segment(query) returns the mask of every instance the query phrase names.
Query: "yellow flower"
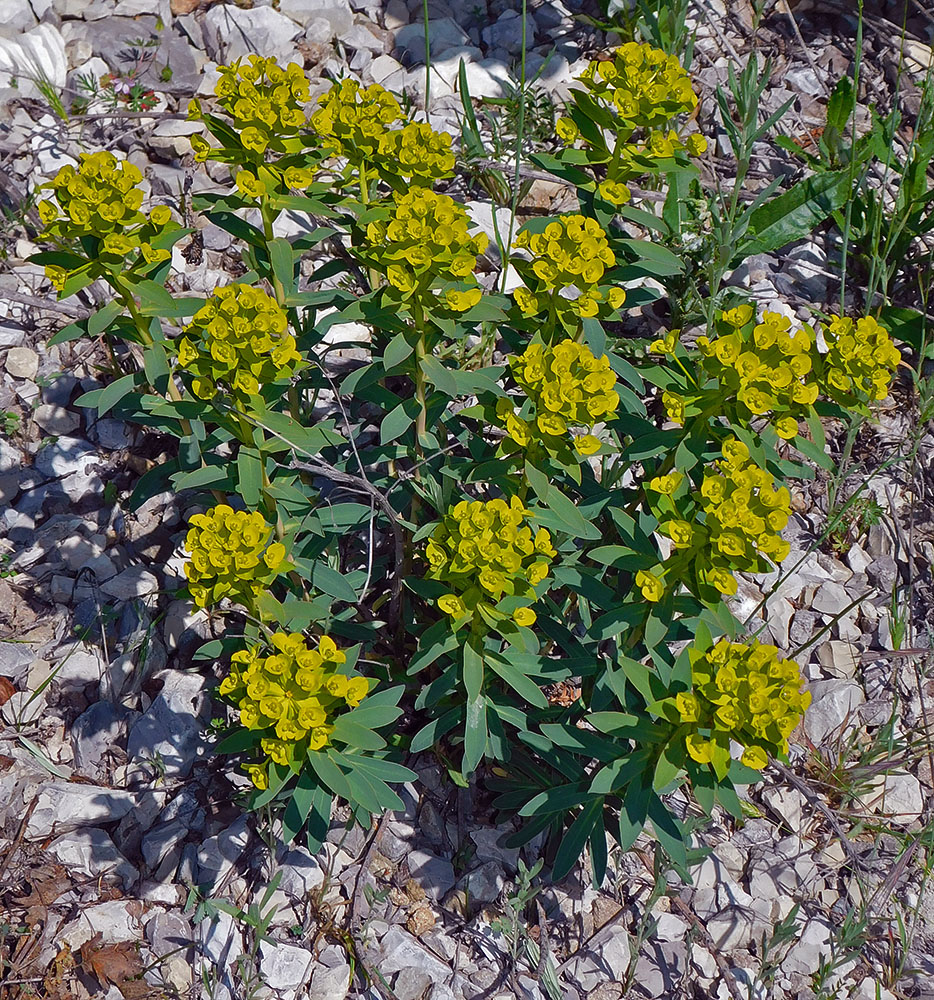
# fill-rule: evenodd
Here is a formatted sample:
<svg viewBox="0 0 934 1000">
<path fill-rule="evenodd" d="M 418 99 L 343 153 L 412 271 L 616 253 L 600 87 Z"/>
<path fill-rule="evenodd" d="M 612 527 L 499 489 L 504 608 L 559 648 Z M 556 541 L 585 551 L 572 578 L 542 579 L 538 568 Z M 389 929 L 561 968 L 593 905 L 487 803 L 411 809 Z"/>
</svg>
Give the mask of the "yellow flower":
<svg viewBox="0 0 934 1000">
<path fill-rule="evenodd" d="M 657 576 L 649 571 L 639 570 L 636 574 L 636 584 L 640 589 L 642 594 L 645 599 L 651 602 L 658 602 L 664 595 L 665 589 L 664 582 Z"/>
<path fill-rule="evenodd" d="M 749 746 L 745 748 L 741 758 L 741 762 L 748 767 L 758 770 L 762 770 L 768 764 L 768 756 L 762 748 L 757 746 Z"/>
<path fill-rule="evenodd" d="M 259 790 L 265 790 L 268 786 L 268 779 L 266 770 L 262 765 L 246 764 L 244 768 L 249 776 L 254 786 Z"/>
<path fill-rule="evenodd" d="M 557 120 L 555 127 L 557 136 L 562 139 L 565 143 L 571 144 L 577 139 L 580 133 L 578 128 L 571 118 L 563 117 Z"/>
<path fill-rule="evenodd" d="M 517 625 L 524 627 L 530 627 L 536 622 L 537 616 L 533 609 L 525 607 L 520 607 L 515 610 L 512 615 L 513 619 Z"/>
<path fill-rule="evenodd" d="M 685 739 L 685 743 L 688 753 L 692 759 L 701 764 L 708 764 L 712 761 L 716 744 L 711 740 L 703 738 L 697 734 L 690 734 Z"/>
</svg>

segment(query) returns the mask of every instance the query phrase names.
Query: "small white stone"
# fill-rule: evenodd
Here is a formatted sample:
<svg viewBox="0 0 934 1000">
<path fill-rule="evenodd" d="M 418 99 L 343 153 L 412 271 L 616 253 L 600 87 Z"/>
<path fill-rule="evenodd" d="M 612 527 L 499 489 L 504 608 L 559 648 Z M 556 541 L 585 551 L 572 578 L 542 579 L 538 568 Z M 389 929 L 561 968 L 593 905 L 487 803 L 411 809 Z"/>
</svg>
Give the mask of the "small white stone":
<svg viewBox="0 0 934 1000">
<path fill-rule="evenodd" d="M 15 378 L 33 380 L 38 372 L 39 357 L 36 352 L 29 348 L 23 347 L 13 347 L 7 353 L 5 361 L 6 372 Z"/>
</svg>

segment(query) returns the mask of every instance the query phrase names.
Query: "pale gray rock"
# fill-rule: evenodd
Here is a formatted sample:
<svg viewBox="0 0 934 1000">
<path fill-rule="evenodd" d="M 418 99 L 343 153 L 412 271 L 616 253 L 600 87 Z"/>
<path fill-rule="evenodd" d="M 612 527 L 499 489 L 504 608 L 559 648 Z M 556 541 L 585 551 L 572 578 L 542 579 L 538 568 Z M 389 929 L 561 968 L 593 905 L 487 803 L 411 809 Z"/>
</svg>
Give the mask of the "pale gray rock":
<svg viewBox="0 0 934 1000">
<path fill-rule="evenodd" d="M 353 12 L 347 0 L 280 0 L 279 10 L 301 26 L 310 25 L 316 18 L 328 21 L 330 25 L 330 35 L 340 37 L 353 26 Z"/>
<path fill-rule="evenodd" d="M 522 17 L 519 11 L 509 10 L 500 15 L 497 21 L 482 30 L 482 37 L 485 44 L 492 49 L 501 49 L 512 55 L 518 54 L 522 51 L 523 37 L 523 26 Z M 533 48 L 536 29 L 535 20 L 531 15 L 527 15 L 525 24 L 526 40 L 526 49 Z"/>
<path fill-rule="evenodd" d="M 26 680 L 30 666 L 37 658 L 36 654 L 28 643 L 15 641 L 10 639 L 2 639 L 0 643 L 0 675 L 11 679 L 15 685 L 20 685 Z"/>
<path fill-rule="evenodd" d="M 75 768 L 82 774 L 93 779 L 102 780 L 107 778 L 115 762 L 108 763 L 104 760 L 108 752 L 119 747 L 125 735 L 128 723 L 138 715 L 120 705 L 102 701 L 92 705 L 76 719 L 70 728 L 70 734 L 74 755 Z"/>
<path fill-rule="evenodd" d="M 821 584 L 815 595 L 811 604 L 811 609 L 826 616 L 834 616 L 843 611 L 851 601 L 851 599 L 842 585 L 832 580 L 828 580 Z"/>
<path fill-rule="evenodd" d="M 100 457 L 90 445 L 76 437 L 62 436 L 39 449 L 35 456 L 34 465 L 37 471 L 48 479 L 56 481 L 51 489 L 62 492 L 72 501 L 80 501 L 91 495 L 101 495 L 103 491 L 103 482 L 95 467 L 100 463 Z"/>
<path fill-rule="evenodd" d="M 669 998 L 676 995 L 684 980 L 687 962 L 687 950 L 681 941 L 664 941 L 658 940 L 647 943 L 637 961 L 635 979 L 642 993 L 652 998 L 664 997 Z"/>
<path fill-rule="evenodd" d="M 291 61 L 300 61 L 293 43 L 302 32 L 295 21 L 270 7 L 259 7 L 247 9 L 228 4 L 212 6 L 205 15 L 203 26 L 208 53 L 215 62 L 226 64 L 253 54 L 269 57 L 284 65 Z"/>
<path fill-rule="evenodd" d="M 226 991 L 226 995 L 232 998 L 235 989 L 230 969 L 244 953 L 243 937 L 237 922 L 228 913 L 220 912 L 212 920 L 205 920 L 198 924 L 196 929 L 198 933 L 202 956 L 214 966 L 218 973 L 220 981 L 219 985 Z"/>
<path fill-rule="evenodd" d="M 198 850 L 198 861 L 200 872 L 199 883 L 207 883 L 213 886 L 219 884 L 242 855 L 249 843 L 249 833 L 247 816 L 242 816 L 229 827 L 220 833 L 205 840 Z"/>
<path fill-rule="evenodd" d="M 37 804 L 28 823 L 27 837 L 38 839 L 117 821 L 137 806 L 139 798 L 133 793 L 128 791 L 61 781 L 53 781 L 43 784 L 38 795 Z"/>
<path fill-rule="evenodd" d="M 201 733 L 209 711 L 209 703 L 204 691 L 205 677 L 180 671 L 164 671 L 164 687 L 144 715 L 135 723 L 130 731 L 126 753 L 142 774 L 153 766 L 149 762 L 158 754 L 161 759 L 160 769 L 168 776 L 182 778 L 189 774 L 194 763 L 206 750 L 206 743 Z"/>
<path fill-rule="evenodd" d="M 868 809 L 891 818 L 894 823 L 907 825 L 919 819 L 924 810 L 925 798 L 921 784 L 913 774 L 902 772 L 896 772 L 875 779 L 872 783 L 871 790 L 861 796 L 862 803 Z"/>
<path fill-rule="evenodd" d="M 67 944 L 75 952 L 94 936 L 100 934 L 100 944 L 105 945 L 139 941 L 142 935 L 142 927 L 139 915 L 141 908 L 137 900 L 112 900 L 90 906 L 82 907 L 79 915 L 58 933 L 57 940 L 58 945 Z"/>
<path fill-rule="evenodd" d="M 866 571 L 869 578 L 878 588 L 882 593 L 887 594 L 891 593 L 899 577 L 898 563 L 890 554 L 883 553 L 872 560 Z"/>
<path fill-rule="evenodd" d="M 41 398 L 43 402 L 52 405 L 67 407 L 70 403 L 74 394 L 80 383 L 75 376 L 68 374 L 62 374 L 41 389 Z"/>
<path fill-rule="evenodd" d="M 101 589 L 107 595 L 121 601 L 128 601 L 133 599 L 152 595 L 160 589 L 159 580 L 151 571 L 142 566 L 131 566 L 104 583 Z"/>
<path fill-rule="evenodd" d="M 825 672 L 833 677 L 854 678 L 859 664 L 859 650 L 850 642 L 838 640 L 831 640 L 821 644 L 817 649 L 818 659 Z"/>
<path fill-rule="evenodd" d="M 501 896 L 505 883 L 502 867 L 496 862 L 488 862 L 461 877 L 457 884 L 459 889 L 463 890 L 467 895 L 468 899 L 478 903 L 492 903 Z"/>
<path fill-rule="evenodd" d="M 286 997 L 294 997 L 304 986 L 307 980 L 312 966 L 313 956 L 311 951 L 294 945 L 261 941 L 259 951 L 260 974 L 268 987 L 280 991 Z"/>
<path fill-rule="evenodd" d="M 494 861 L 504 865 L 512 871 L 517 871 L 519 852 L 518 848 L 510 848 L 503 846 L 503 841 L 514 833 L 511 827 L 492 828 L 486 827 L 469 832 L 476 847 L 476 858 L 481 861 Z"/>
<path fill-rule="evenodd" d="M 38 371 L 39 359 L 38 354 L 30 348 L 24 347 L 13 347 L 7 353 L 5 361 L 5 367 L 8 374 L 15 378 L 30 380 L 34 380 Z"/>
<path fill-rule="evenodd" d="M 138 874 L 136 870 L 117 848 L 108 834 L 100 828 L 79 829 L 59 837 L 48 846 L 47 850 L 69 869 L 80 872 L 92 878 L 107 875 L 117 876 L 122 882 L 125 890 L 129 890 L 138 880 Z"/>
<path fill-rule="evenodd" d="M 4 0 L 4 3 L 0 4 L 0 35 L 11 38 L 15 38 L 19 34 L 33 28 L 37 22 L 36 16 L 27 0 Z"/>
<path fill-rule="evenodd" d="M 34 723 L 42 717 L 46 710 L 46 700 L 44 694 L 38 694 L 28 691 L 16 691 L 0 708 L 0 718 L 10 725 L 26 725 Z"/>
<path fill-rule="evenodd" d="M 319 888 L 324 882 L 325 874 L 317 859 L 305 849 L 298 847 L 288 851 L 281 857 L 279 870 L 282 874 L 279 888 L 293 899 L 302 899 L 309 893 Z"/>
<path fill-rule="evenodd" d="M 853 680 L 840 679 L 811 682 L 809 686 L 813 700 L 804 717 L 804 727 L 809 739 L 817 746 L 821 745 L 829 738 L 835 738 L 844 728 L 849 729 L 858 725 L 858 707 L 865 702 L 865 695 L 861 686 Z"/>
<path fill-rule="evenodd" d="M 133 432 L 130 426 L 124 421 L 113 418 L 105 417 L 94 422 L 88 429 L 88 437 L 101 447 L 109 451 L 121 450 L 129 446 L 133 438 Z"/>
<path fill-rule="evenodd" d="M 465 31 L 450 17 L 428 20 L 429 46 L 430 56 L 433 58 L 452 48 L 463 48 L 471 45 L 471 40 Z M 424 26 L 420 23 L 407 25 L 396 32 L 396 50 L 403 54 L 399 57 L 409 66 L 425 62 L 425 49 Z"/>
<path fill-rule="evenodd" d="M 183 847 L 183 842 L 188 833 L 188 827 L 177 818 L 168 822 L 157 824 L 143 835 L 141 841 L 141 851 L 148 873 L 158 882 L 168 881 L 174 874 L 180 861 Z"/>
<path fill-rule="evenodd" d="M 452 862 L 419 850 L 411 852 L 408 857 L 408 866 L 411 877 L 417 882 L 430 898 L 436 901 L 440 900 L 456 883 Z"/>
<path fill-rule="evenodd" d="M 796 789 L 783 786 L 768 786 L 763 788 L 761 795 L 763 800 L 779 820 L 787 825 L 789 829 L 796 833 L 801 831 L 805 805 L 805 800 L 802 794 Z"/>
<path fill-rule="evenodd" d="M 829 958 L 832 952 L 831 942 L 834 936 L 834 930 L 828 922 L 820 917 L 814 917 L 808 920 L 782 962 L 781 967 L 783 972 L 810 975 L 819 967 L 822 958 Z"/>
<path fill-rule="evenodd" d="M 379 946 L 380 956 L 377 966 L 387 978 L 404 969 L 415 968 L 424 972 L 435 982 L 448 982 L 451 977 L 451 970 L 448 964 L 441 961 L 418 943 L 414 937 L 399 926 L 393 925 L 382 939 Z M 461 980 L 460 976 L 455 974 L 455 989 Z"/>
<path fill-rule="evenodd" d="M 173 953 L 178 953 L 178 949 L 186 948 L 180 953 L 191 960 L 192 954 L 193 935 L 191 924 L 177 913 L 156 912 L 147 922 L 145 928 L 146 938 L 154 954 L 161 957 Z"/>
<path fill-rule="evenodd" d="M 501 61 L 491 58 L 482 58 L 478 60 L 465 60 L 465 73 L 467 81 L 467 89 L 471 98 L 502 98 L 505 92 L 503 82 L 508 79 L 508 70 Z M 455 89 L 459 89 L 459 85 L 455 84 Z"/>
<path fill-rule="evenodd" d="M 345 1000 L 349 992 L 351 976 L 350 964 L 342 963 L 329 969 L 322 966 L 316 967 L 310 984 L 307 991 L 307 1000 Z"/>
</svg>

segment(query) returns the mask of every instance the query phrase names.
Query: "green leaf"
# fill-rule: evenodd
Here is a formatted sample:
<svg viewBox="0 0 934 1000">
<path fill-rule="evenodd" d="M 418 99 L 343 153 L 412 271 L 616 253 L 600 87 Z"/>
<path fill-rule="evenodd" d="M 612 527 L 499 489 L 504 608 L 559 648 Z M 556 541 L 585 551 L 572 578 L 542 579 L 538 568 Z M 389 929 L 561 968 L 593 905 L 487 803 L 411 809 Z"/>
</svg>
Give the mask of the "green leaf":
<svg viewBox="0 0 934 1000">
<path fill-rule="evenodd" d="M 535 796 L 519 809 L 519 815 L 523 817 L 530 817 L 542 814 L 567 812 L 586 803 L 595 796 L 588 792 L 583 782 L 577 782 L 573 784 L 553 786 L 541 792 Z"/>
<path fill-rule="evenodd" d="M 262 495 L 262 466 L 259 452 L 255 449 L 241 446 L 237 457 L 238 485 L 240 494 L 248 508 L 255 509 L 259 505 Z"/>
<path fill-rule="evenodd" d="M 317 561 L 314 566 L 312 577 L 312 582 L 315 588 L 338 600 L 353 604 L 357 602 L 358 596 L 342 574 L 332 568 L 322 561 Z"/>
<path fill-rule="evenodd" d="M 469 702 L 479 698 L 483 688 L 484 670 L 484 660 L 482 654 L 476 650 L 471 642 L 466 642 L 463 648 L 463 676 L 466 694 Z"/>
<path fill-rule="evenodd" d="M 598 797 L 585 804 L 582 810 L 574 820 L 561 842 L 558 848 L 552 868 L 552 878 L 559 882 L 567 876 L 581 855 L 602 813 L 603 805 L 603 797 Z"/>
<path fill-rule="evenodd" d="M 400 403 L 384 417 L 380 424 L 380 443 L 384 445 L 396 440 L 404 434 L 415 421 L 419 408 L 418 400 L 411 398 Z"/>
<path fill-rule="evenodd" d="M 462 770 L 465 775 L 472 773 L 483 758 L 486 750 L 487 738 L 487 700 L 482 694 L 474 699 L 468 701 L 466 707 L 464 750 Z"/>
<path fill-rule="evenodd" d="M 272 273 L 282 286 L 283 290 L 287 293 L 293 291 L 294 275 L 294 259 L 292 247 L 288 240 L 283 238 L 275 238 L 268 241 L 266 245 L 269 256 Z"/>
<path fill-rule="evenodd" d="M 338 716 L 334 719 L 332 737 L 355 749 L 377 751 L 383 749 L 387 741 L 370 729 L 354 722 L 348 715 Z"/>
<path fill-rule="evenodd" d="M 218 754 L 237 754 L 253 748 L 257 741 L 256 732 L 243 728 L 238 728 L 213 746 L 213 751 Z"/>
<path fill-rule="evenodd" d="M 303 827 L 313 806 L 315 790 L 319 787 L 309 768 L 303 768 L 299 775 L 291 798 L 283 814 L 282 827 L 283 839 L 288 843 L 292 842 Z"/>
<path fill-rule="evenodd" d="M 661 244 L 647 240 L 621 239 L 616 242 L 628 249 L 642 261 L 649 263 L 656 274 L 667 276 L 677 275 L 683 273 L 683 265 L 680 259 L 671 251 Z"/>
<path fill-rule="evenodd" d="M 123 304 L 119 301 L 112 301 L 99 310 L 87 318 L 87 331 L 90 336 L 97 336 L 104 332 L 110 325 L 113 320 L 123 312 Z"/>
<path fill-rule="evenodd" d="M 318 751 L 308 750 L 308 759 L 312 767 L 324 785 L 334 793 L 349 802 L 353 801 L 352 790 L 346 776 L 339 766 L 334 762 L 328 754 Z"/>
<path fill-rule="evenodd" d="M 93 390 L 84 394 L 75 401 L 76 406 L 93 407 L 97 410 L 99 416 L 103 416 L 133 390 L 135 381 L 135 374 L 130 374 L 121 377 L 100 390 Z"/>
<path fill-rule="evenodd" d="M 173 488 L 178 492 L 187 489 L 193 489 L 207 487 L 216 488 L 222 486 L 230 486 L 230 472 L 227 464 L 221 465 L 210 465 L 184 472 L 176 473 L 171 477 Z"/>
<path fill-rule="evenodd" d="M 425 376 L 440 392 L 451 398 L 489 393 L 499 396 L 505 395 L 505 391 L 490 377 L 478 371 L 473 372 L 447 368 L 434 357 L 429 356 L 421 359 L 420 366 Z"/>
<path fill-rule="evenodd" d="M 527 676 L 506 660 L 497 656 L 489 656 L 486 661 L 492 670 L 497 674 L 522 698 L 530 704 L 543 709 L 547 709 L 548 705 L 547 699 L 539 687 Z"/>
<path fill-rule="evenodd" d="M 73 341 L 84 337 L 87 333 L 87 320 L 70 323 L 60 329 L 48 339 L 47 344 L 49 347 Z"/>
<path fill-rule="evenodd" d="M 431 721 L 415 734 L 410 745 L 411 752 L 416 753 L 427 749 L 436 744 L 442 737 L 456 726 L 461 716 L 461 711 L 458 707 L 448 711 L 438 718 Z"/>
<path fill-rule="evenodd" d="M 378 757 L 360 755 L 352 757 L 356 769 L 365 771 L 370 775 L 384 782 L 401 784 L 420 780 L 417 772 L 397 762 Z M 348 752 L 344 754 L 345 759 L 351 758 L 351 754 Z"/>
<path fill-rule="evenodd" d="M 815 175 L 797 183 L 792 188 L 753 211 L 749 223 L 750 238 L 742 243 L 732 263 L 737 263 L 754 254 L 768 253 L 807 236 L 821 223 L 845 204 L 851 193 L 853 181 L 849 169 Z"/>
<path fill-rule="evenodd" d="M 667 808 L 662 800 L 656 794 L 651 794 L 648 803 L 647 813 L 660 844 L 671 858 L 674 863 L 682 868 L 686 867 L 687 860 L 685 839 L 686 835 L 683 827 Z"/>
<path fill-rule="evenodd" d="M 413 353 L 413 347 L 406 337 L 405 333 L 398 333 L 389 341 L 383 355 L 383 364 L 384 370 L 388 372 L 400 364 Z"/>
<path fill-rule="evenodd" d="M 801 453 L 824 469 L 831 470 L 835 470 L 835 464 L 833 458 L 825 452 L 823 447 L 808 439 L 798 435 L 792 439 L 792 443 Z"/>
<path fill-rule="evenodd" d="M 597 539 L 603 536 L 601 531 L 583 516 L 572 501 L 549 483 L 547 476 L 528 462 L 525 465 L 526 476 L 538 498 L 554 515 L 558 523 L 558 529 L 579 538 Z"/>
</svg>

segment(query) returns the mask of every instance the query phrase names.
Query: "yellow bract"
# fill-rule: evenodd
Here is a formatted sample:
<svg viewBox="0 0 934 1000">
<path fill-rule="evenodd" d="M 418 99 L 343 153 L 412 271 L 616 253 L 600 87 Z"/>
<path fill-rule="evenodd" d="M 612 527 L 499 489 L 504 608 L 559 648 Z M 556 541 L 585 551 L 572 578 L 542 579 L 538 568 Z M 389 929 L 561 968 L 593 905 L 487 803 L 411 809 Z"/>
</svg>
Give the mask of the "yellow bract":
<svg viewBox="0 0 934 1000">
<path fill-rule="evenodd" d="M 280 67 L 274 59 L 251 55 L 246 63 L 239 61 L 230 66 L 218 66 L 219 78 L 215 86 L 215 93 L 222 108 L 228 113 L 245 149 L 262 157 L 270 146 L 282 149 L 277 140 L 297 135 L 306 123 L 305 105 L 309 98 L 309 84 L 302 67 L 295 63 Z M 203 161 L 210 157 L 211 149 L 203 138 L 198 137 L 199 141 L 192 140 L 196 160 Z M 194 100 L 189 107 L 189 118 L 202 118 L 200 104 Z"/>
<path fill-rule="evenodd" d="M 224 598 L 250 608 L 280 570 L 285 558 L 285 548 L 279 541 L 269 544 L 274 531 L 259 512 L 235 511 L 227 504 L 219 504 L 202 514 L 191 516 L 185 543 L 189 556 L 184 568 L 190 594 L 197 607 L 204 608 L 215 605 Z"/>
<path fill-rule="evenodd" d="M 334 155 L 344 157 L 354 163 L 374 159 L 380 152 L 381 143 L 389 125 L 404 118 L 397 99 L 377 83 L 363 89 L 356 81 L 345 79 L 334 84 L 329 91 L 318 99 L 319 108 L 310 118 L 311 126 L 320 138 L 323 145 Z"/>
<path fill-rule="evenodd" d="M 258 393 L 260 386 L 294 374 L 297 362 L 301 361 L 294 338 L 288 331 L 286 315 L 272 298 L 260 289 L 239 283 L 217 289 L 205 305 L 197 312 L 177 343 L 179 365 L 192 375 L 192 392 L 201 399 L 210 399 L 222 387 L 241 397 Z"/>
<path fill-rule="evenodd" d="M 488 240 L 483 232 L 473 235 L 468 232 L 470 221 L 462 205 L 446 195 L 441 195 L 425 188 L 416 187 L 405 194 L 393 194 L 394 208 L 388 222 L 370 222 L 366 228 L 366 244 L 360 255 L 369 262 L 383 264 L 390 285 L 408 298 L 418 289 L 425 296 L 435 280 L 460 281 L 471 276 L 476 264 L 476 256 L 487 248 Z M 446 293 L 445 305 L 461 312 L 480 301 L 480 289 Z"/>
<path fill-rule="evenodd" d="M 768 762 L 768 754 L 786 754 L 788 749 L 788 738 L 810 703 L 810 692 L 800 692 L 803 683 L 797 663 L 780 657 L 777 647 L 756 642 L 745 644 L 722 640 L 704 654 L 691 652 L 693 689 L 675 696 L 674 704 L 682 722 L 707 732 L 707 737 L 695 731 L 686 736 L 685 745 L 690 758 L 701 764 L 712 763 L 721 775 L 729 767 L 731 739 L 744 745 L 742 763 L 761 770 Z"/>
<path fill-rule="evenodd" d="M 597 452 L 602 443 L 590 433 L 571 433 L 572 428 L 589 429 L 616 416 L 619 398 L 615 391 L 616 377 L 606 356 L 596 358 L 588 347 L 567 339 L 550 348 L 534 342 L 520 355 L 512 356 L 509 363 L 513 377 L 535 408 L 528 421 L 517 415 L 512 398 L 502 398 L 497 403 L 496 416 L 513 442 L 524 448 L 535 442 L 551 452 L 566 451 L 570 440 L 578 454 L 587 455 Z"/>
<path fill-rule="evenodd" d="M 452 150 L 452 136 L 446 132 L 436 132 L 429 124 L 412 122 L 399 129 L 383 133 L 379 140 L 379 158 L 385 169 L 409 179 L 410 184 L 430 185 L 436 180 L 451 175 L 455 165 L 455 156 Z"/>
<path fill-rule="evenodd" d="M 601 304 L 608 303 L 611 310 L 619 307 L 625 299 L 624 290 L 616 288 L 603 290 L 599 287 L 608 269 L 615 265 L 616 259 L 608 243 L 605 232 L 596 221 L 575 213 L 556 217 L 540 233 L 520 232 L 513 245 L 529 254 L 529 259 L 515 255 L 512 260 L 519 268 L 529 288 L 518 288 L 513 292 L 517 305 L 526 316 L 536 315 L 552 306 L 558 310 L 568 310 L 582 318 L 594 317 L 598 314 Z M 576 297 L 566 297 L 559 293 L 576 291 Z"/>
<path fill-rule="evenodd" d="M 552 545 L 550 533 L 544 528 L 533 529 L 530 523 L 532 516 L 516 496 L 508 501 L 499 498 L 489 501 L 462 501 L 452 507 L 432 533 L 426 547 L 427 578 L 447 583 L 458 592 L 444 595 L 438 599 L 438 608 L 457 621 L 472 618 L 481 603 L 489 607 L 505 595 L 535 598 L 533 587 L 547 576 L 550 562 L 557 554 Z M 514 621 L 522 626 L 534 623 L 534 612 L 527 608 L 519 608 L 513 614 Z"/>
<path fill-rule="evenodd" d="M 753 313 L 751 306 L 741 306 L 720 314 L 720 334 L 713 339 L 702 336 L 697 341 L 705 371 L 736 397 L 739 417 L 745 421 L 767 414 L 778 436 L 788 439 L 797 435 L 799 420 L 806 417 L 820 390 L 812 374 L 816 352 L 814 332 L 808 325 L 792 331 L 790 319 L 781 313 L 766 311 L 761 322 L 750 328 Z"/>
<path fill-rule="evenodd" d="M 261 645 L 233 653 L 229 672 L 220 684 L 219 692 L 238 704 L 241 722 L 246 728 L 264 733 L 260 745 L 267 758 L 281 765 L 304 760 L 308 750 L 319 750 L 330 742 L 334 718 L 342 709 L 357 707 L 370 690 L 370 681 L 362 676 L 340 670 L 347 658 L 330 637 L 322 636 L 316 649 L 312 648 L 301 634 L 278 632 L 269 637 L 275 651 L 269 656 Z M 264 764 L 246 766 L 251 778 L 258 788 L 266 787 L 268 765 Z"/>
<path fill-rule="evenodd" d="M 900 353 L 891 340 L 886 330 L 872 317 L 863 317 L 856 321 L 846 317 L 834 317 L 823 328 L 823 335 L 828 350 L 821 363 L 821 388 L 835 401 L 845 406 L 883 399 L 887 396 L 893 373 L 901 359 Z"/>
</svg>

